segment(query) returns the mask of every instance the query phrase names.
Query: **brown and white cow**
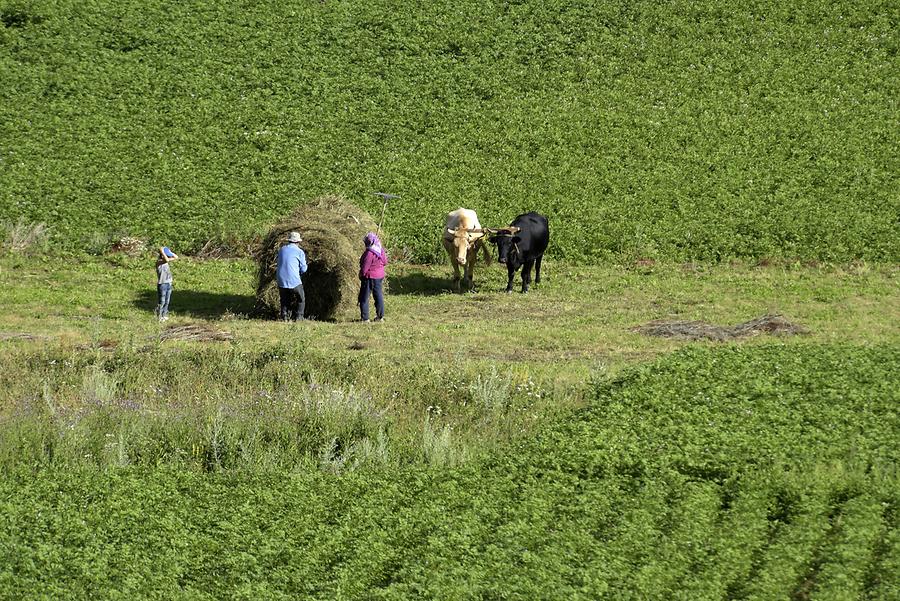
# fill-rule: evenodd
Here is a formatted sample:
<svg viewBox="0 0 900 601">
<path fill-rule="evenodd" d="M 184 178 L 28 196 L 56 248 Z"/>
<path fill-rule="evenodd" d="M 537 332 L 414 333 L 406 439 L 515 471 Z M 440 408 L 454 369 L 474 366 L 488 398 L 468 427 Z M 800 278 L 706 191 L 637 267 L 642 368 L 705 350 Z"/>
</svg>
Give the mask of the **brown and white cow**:
<svg viewBox="0 0 900 601">
<path fill-rule="evenodd" d="M 463 266 L 463 281 L 467 290 L 474 290 L 473 274 L 478 251 L 483 250 L 486 263 L 490 263 L 489 247 L 485 240 L 486 232 L 482 229 L 474 210 L 460 208 L 447 214 L 446 223 L 442 239 L 443 244 L 449 255 L 455 274 L 454 280 L 459 290 L 460 284 L 460 266 Z"/>
</svg>

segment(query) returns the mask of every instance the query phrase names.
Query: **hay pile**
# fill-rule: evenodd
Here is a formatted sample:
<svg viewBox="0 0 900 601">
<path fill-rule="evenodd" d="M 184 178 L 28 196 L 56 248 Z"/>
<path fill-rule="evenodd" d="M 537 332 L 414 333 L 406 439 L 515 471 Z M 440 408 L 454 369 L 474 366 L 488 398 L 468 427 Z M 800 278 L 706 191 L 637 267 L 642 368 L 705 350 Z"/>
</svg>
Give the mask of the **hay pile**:
<svg viewBox="0 0 900 601">
<path fill-rule="evenodd" d="M 806 329 L 790 322 L 778 314 L 768 314 L 756 319 L 732 326 L 718 326 L 700 321 L 680 321 L 666 322 L 657 320 L 644 325 L 630 328 L 634 331 L 651 336 L 696 340 L 703 339 L 722 341 L 765 333 L 780 335 L 792 335 L 808 333 Z"/>
<path fill-rule="evenodd" d="M 257 311 L 276 315 L 281 307 L 275 276 L 277 254 L 290 231 L 298 231 L 304 240 L 299 245 L 307 254 L 308 272 L 302 277 L 306 298 L 305 317 L 321 320 L 353 319 L 359 317 L 357 307 L 359 258 L 364 248 L 363 239 L 366 233 L 377 229 L 377 225 L 368 214 L 340 197 L 325 196 L 295 210 L 284 220 L 273 227 L 264 239 L 258 255 Z"/>
</svg>

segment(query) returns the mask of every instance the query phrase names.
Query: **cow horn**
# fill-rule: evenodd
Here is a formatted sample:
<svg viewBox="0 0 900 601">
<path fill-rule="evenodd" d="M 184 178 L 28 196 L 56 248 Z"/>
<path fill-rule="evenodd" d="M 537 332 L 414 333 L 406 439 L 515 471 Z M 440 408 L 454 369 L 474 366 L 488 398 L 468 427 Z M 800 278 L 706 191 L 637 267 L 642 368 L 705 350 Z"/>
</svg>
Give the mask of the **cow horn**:
<svg viewBox="0 0 900 601">
<path fill-rule="evenodd" d="M 451 229 L 448 228 L 446 231 L 449 235 L 455 236 L 457 232 L 457 228 Z"/>
</svg>

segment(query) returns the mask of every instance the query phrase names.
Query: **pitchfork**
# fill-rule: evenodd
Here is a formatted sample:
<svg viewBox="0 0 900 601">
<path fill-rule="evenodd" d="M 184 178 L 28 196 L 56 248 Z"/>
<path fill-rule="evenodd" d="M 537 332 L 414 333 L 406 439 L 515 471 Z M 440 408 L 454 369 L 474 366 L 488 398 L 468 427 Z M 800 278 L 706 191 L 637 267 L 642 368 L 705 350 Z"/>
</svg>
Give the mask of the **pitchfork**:
<svg viewBox="0 0 900 601">
<path fill-rule="evenodd" d="M 398 195 L 379 192 L 374 195 L 380 196 L 384 201 L 378 228 L 376 233 L 379 234 L 383 224 L 383 221 L 387 205 L 389 200 L 398 199 L 401 197 Z"/>
</svg>

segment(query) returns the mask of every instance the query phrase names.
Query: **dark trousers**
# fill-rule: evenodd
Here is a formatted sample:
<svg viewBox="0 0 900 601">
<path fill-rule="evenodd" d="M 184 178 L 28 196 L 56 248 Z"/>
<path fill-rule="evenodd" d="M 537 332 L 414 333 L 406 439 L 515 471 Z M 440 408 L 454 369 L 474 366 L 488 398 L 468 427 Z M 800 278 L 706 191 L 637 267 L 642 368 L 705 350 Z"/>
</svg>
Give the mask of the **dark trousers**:
<svg viewBox="0 0 900 601">
<path fill-rule="evenodd" d="M 304 319 L 305 303 L 305 295 L 302 283 L 294 288 L 279 288 L 280 300 L 280 316 L 283 321 L 291 320 L 296 321 Z"/>
<path fill-rule="evenodd" d="M 362 278 L 361 283 L 359 297 L 359 302 L 361 313 L 361 319 L 365 321 L 369 319 L 369 298 L 370 294 L 374 296 L 376 315 L 379 319 L 384 317 L 383 278 L 376 279 L 370 278 Z"/>
</svg>

